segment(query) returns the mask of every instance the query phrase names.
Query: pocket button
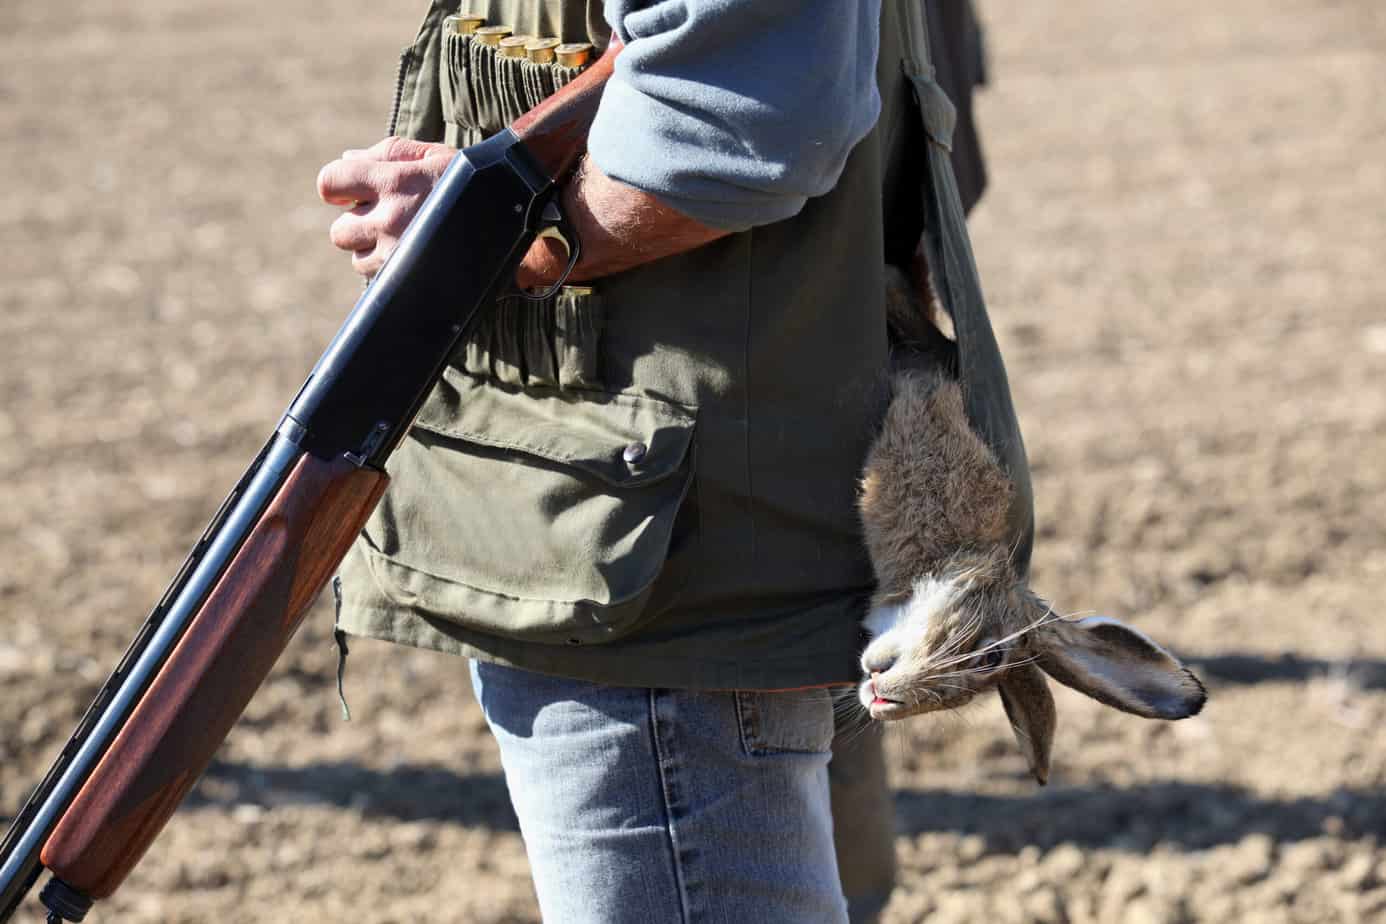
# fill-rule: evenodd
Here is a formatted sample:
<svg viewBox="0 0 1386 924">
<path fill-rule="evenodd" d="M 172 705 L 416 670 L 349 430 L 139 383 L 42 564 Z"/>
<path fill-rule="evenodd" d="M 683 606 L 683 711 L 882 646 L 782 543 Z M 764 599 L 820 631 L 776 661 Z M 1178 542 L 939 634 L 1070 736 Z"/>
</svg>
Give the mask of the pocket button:
<svg viewBox="0 0 1386 924">
<path fill-rule="evenodd" d="M 631 465 L 635 465 L 643 460 L 647 452 L 647 446 L 642 442 L 635 442 L 626 446 L 623 452 L 623 458 L 625 462 Z"/>
</svg>

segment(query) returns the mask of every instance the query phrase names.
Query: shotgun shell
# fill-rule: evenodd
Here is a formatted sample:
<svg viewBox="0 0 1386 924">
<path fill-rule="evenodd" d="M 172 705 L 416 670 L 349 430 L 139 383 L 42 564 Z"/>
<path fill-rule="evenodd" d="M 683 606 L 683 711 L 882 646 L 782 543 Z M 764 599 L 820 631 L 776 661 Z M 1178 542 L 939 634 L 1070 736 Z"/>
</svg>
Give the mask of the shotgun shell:
<svg viewBox="0 0 1386 924">
<path fill-rule="evenodd" d="M 475 39 L 487 45 L 497 46 L 503 38 L 510 35 L 513 31 L 512 27 L 505 25 L 479 26 L 474 32 Z"/>
<path fill-rule="evenodd" d="M 500 55 L 507 57 L 524 57 L 526 53 L 526 45 L 536 37 L 529 35 L 513 35 L 501 39 L 498 45 Z"/>
<path fill-rule="evenodd" d="M 593 47 L 591 43 L 568 43 L 556 46 L 555 53 L 559 65 L 570 67 L 582 67 L 586 65 L 590 57 Z"/>
<path fill-rule="evenodd" d="M 479 16 L 465 15 L 459 15 L 445 19 L 445 25 L 450 23 L 451 31 L 458 35 L 467 35 L 475 33 L 477 29 L 484 25 L 485 19 Z"/>
<path fill-rule="evenodd" d="M 541 37 L 532 40 L 526 44 L 525 49 L 528 59 L 535 63 L 552 63 L 555 59 L 554 49 L 558 47 L 560 43 L 557 38 Z"/>
</svg>

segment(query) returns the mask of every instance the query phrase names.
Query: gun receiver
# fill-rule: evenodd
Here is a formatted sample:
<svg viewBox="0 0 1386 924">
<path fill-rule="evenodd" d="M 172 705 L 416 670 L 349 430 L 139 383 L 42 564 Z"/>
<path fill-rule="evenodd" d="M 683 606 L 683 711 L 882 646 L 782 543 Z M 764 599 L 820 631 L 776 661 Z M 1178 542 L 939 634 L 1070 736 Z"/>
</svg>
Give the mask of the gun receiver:
<svg viewBox="0 0 1386 924">
<path fill-rule="evenodd" d="M 0 924 L 9 919 L 47 866 L 55 875 L 43 892 L 51 921 L 80 920 L 92 903 L 116 891 L 207 766 L 366 521 L 387 485 L 384 465 L 479 313 L 512 286 L 513 273 L 536 236 L 563 220 L 554 203 L 557 186 L 578 158 L 620 46 L 614 37 L 604 56 L 578 78 L 506 130 L 457 156 L 313 369 L 266 446 L 224 503 L 35 791 L 0 842 Z"/>
</svg>

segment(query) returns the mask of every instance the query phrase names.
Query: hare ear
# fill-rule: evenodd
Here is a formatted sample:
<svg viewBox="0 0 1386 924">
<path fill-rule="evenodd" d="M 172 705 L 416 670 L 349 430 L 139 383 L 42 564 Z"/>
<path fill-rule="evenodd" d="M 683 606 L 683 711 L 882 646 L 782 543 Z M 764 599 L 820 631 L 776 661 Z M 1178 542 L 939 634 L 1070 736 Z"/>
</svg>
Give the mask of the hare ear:
<svg viewBox="0 0 1386 924">
<path fill-rule="evenodd" d="M 1033 664 L 1025 663 L 1011 669 L 1005 673 L 998 683 L 998 690 L 1008 719 L 1021 749 L 1028 761 L 1031 771 L 1040 785 L 1047 784 L 1053 738 L 1056 725 L 1056 713 L 1053 699 L 1042 671 Z"/>
<path fill-rule="evenodd" d="M 1048 623 L 1036 633 L 1034 643 L 1039 664 L 1052 678 L 1107 705 L 1147 718 L 1178 719 L 1198 714 L 1206 699 L 1206 691 L 1199 679 L 1167 651 L 1137 631 L 1113 619 L 1095 616 L 1077 620 L 1060 620 Z"/>
</svg>

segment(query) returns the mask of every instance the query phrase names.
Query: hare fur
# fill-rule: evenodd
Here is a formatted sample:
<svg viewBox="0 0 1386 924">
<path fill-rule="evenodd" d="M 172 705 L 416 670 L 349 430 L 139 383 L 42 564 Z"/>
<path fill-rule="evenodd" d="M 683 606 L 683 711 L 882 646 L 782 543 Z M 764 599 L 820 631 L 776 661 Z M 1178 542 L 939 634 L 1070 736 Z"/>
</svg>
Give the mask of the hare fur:
<svg viewBox="0 0 1386 924">
<path fill-rule="evenodd" d="M 1113 707 L 1147 717 L 1173 719 L 1198 713 L 1207 697 L 1200 681 L 1172 655 L 1142 634 L 1110 618 L 1065 619 L 1031 591 L 1013 566 L 1005 527 L 1014 486 L 992 452 L 970 426 L 960 384 L 935 363 L 920 362 L 918 349 L 903 349 L 892 358 L 891 401 L 864 465 L 859 500 L 865 542 L 878 583 L 866 625 L 873 637 L 860 658 L 864 675 L 857 696 L 872 718 L 885 721 L 962 705 L 988 689 L 996 689 L 1037 780 L 1046 781 L 1056 716 L 1045 675 Z M 889 271 L 887 309 L 895 339 L 936 345 L 927 315 L 902 272 Z"/>
</svg>

